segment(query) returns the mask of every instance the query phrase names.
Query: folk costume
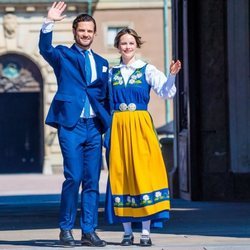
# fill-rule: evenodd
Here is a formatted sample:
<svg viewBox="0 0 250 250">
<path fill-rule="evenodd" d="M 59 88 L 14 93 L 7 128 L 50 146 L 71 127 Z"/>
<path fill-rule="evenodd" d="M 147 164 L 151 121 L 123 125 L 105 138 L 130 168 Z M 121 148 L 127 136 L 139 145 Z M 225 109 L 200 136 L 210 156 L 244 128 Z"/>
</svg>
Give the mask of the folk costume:
<svg viewBox="0 0 250 250">
<path fill-rule="evenodd" d="M 147 109 L 150 98 L 150 90 L 153 89 L 157 95 L 163 98 L 173 98 L 176 92 L 175 82 L 175 75 L 170 74 L 168 78 L 155 67 L 140 60 L 137 60 L 128 66 L 123 64 L 113 67 L 110 71 L 110 85 L 113 103 L 113 113 L 110 140 L 109 163 L 109 178 L 107 190 L 106 209 L 106 214 L 107 218 L 110 223 L 119 222 L 139 222 L 151 220 L 151 226 L 156 227 L 162 227 L 162 221 L 169 219 L 170 202 L 169 197 L 168 180 L 166 170 L 157 136 L 152 119 Z"/>
</svg>

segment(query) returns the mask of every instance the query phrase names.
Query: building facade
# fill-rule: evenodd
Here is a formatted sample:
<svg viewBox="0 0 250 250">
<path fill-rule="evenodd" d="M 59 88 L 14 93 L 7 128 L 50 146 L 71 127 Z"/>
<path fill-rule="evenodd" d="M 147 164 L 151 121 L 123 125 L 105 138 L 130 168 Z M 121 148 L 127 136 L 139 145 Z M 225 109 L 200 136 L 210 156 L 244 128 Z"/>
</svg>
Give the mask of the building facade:
<svg viewBox="0 0 250 250">
<path fill-rule="evenodd" d="M 1 128 L 0 133 L 0 173 L 28 173 L 35 172 L 49 174 L 61 172 L 62 168 L 62 158 L 55 129 L 44 125 L 44 121 L 53 97 L 57 88 L 56 80 L 52 69 L 44 59 L 39 55 L 38 45 L 39 31 L 52 1 L 28 1 L 2 0 L 0 4 L 0 117 Z M 165 18 L 170 22 L 170 3 L 166 14 L 163 1 L 111 1 L 107 0 L 99 1 L 83 1 L 68 1 L 66 12 L 67 16 L 63 21 L 55 23 L 53 38 L 53 45 L 63 44 L 70 47 L 74 41 L 72 31 L 72 22 L 77 15 L 86 12 L 94 16 L 97 22 L 97 34 L 93 46 L 95 51 L 108 59 L 111 66 L 119 61 L 119 55 L 113 47 L 113 39 L 117 31 L 121 28 L 127 26 L 135 29 L 142 37 L 144 44 L 138 52 L 138 56 L 149 63 L 153 64 L 161 70 L 165 72 L 166 38 L 166 32 L 164 32 Z M 156 126 L 163 126 L 166 122 L 166 114 L 168 107 L 164 101 L 159 99 L 152 93 L 151 102 L 149 108 Z M 171 40 L 171 36 L 167 36 L 167 43 Z M 171 109 L 167 113 L 171 115 Z M 171 27 L 169 22 L 169 32 Z"/>
<path fill-rule="evenodd" d="M 201 1 L 173 0 L 172 4 L 173 16 L 175 16 L 173 34 L 174 54 L 183 60 L 183 68 L 178 79 L 178 92 L 176 100 L 176 121 L 177 159 L 175 167 L 177 175 L 176 181 L 180 197 L 195 200 L 225 200 L 250 201 L 250 139 L 249 126 L 250 114 L 249 110 L 250 90 L 250 59 L 250 44 L 249 40 L 250 34 L 250 5 L 248 0 L 209 0 Z"/>
</svg>

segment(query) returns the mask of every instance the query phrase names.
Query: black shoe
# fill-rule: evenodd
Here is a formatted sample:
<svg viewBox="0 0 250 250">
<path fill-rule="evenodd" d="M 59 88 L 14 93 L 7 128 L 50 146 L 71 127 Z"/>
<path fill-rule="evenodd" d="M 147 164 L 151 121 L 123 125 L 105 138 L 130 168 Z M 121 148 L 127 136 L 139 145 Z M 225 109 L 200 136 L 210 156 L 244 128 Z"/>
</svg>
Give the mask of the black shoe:
<svg viewBox="0 0 250 250">
<path fill-rule="evenodd" d="M 65 246 L 75 246 L 75 243 L 71 230 L 61 230 L 60 233 L 59 238 L 61 243 Z"/>
<path fill-rule="evenodd" d="M 141 246 L 145 247 L 152 246 L 152 242 L 150 237 L 147 235 L 141 235 L 140 242 L 140 246 Z"/>
<path fill-rule="evenodd" d="M 125 235 L 123 236 L 123 240 L 122 240 L 120 245 L 123 246 L 128 246 L 133 245 L 134 239 L 134 238 L 133 234 L 129 234 L 131 235 Z"/>
<path fill-rule="evenodd" d="M 82 245 L 87 246 L 103 247 L 106 246 L 107 243 L 103 240 L 101 240 L 95 232 L 91 232 L 93 233 L 84 233 L 82 234 L 81 243 Z"/>
</svg>

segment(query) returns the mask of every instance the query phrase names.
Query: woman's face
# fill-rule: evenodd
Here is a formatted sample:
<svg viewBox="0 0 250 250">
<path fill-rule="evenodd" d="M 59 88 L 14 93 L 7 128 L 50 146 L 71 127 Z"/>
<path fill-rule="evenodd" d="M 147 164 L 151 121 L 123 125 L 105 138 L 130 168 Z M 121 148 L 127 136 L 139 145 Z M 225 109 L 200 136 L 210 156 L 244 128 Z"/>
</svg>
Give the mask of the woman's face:
<svg viewBox="0 0 250 250">
<path fill-rule="evenodd" d="M 121 54 L 123 60 L 130 61 L 135 55 L 135 54 L 137 47 L 136 41 L 134 37 L 132 35 L 128 34 L 125 34 L 120 37 L 120 39 L 118 49 L 120 54 Z"/>
</svg>

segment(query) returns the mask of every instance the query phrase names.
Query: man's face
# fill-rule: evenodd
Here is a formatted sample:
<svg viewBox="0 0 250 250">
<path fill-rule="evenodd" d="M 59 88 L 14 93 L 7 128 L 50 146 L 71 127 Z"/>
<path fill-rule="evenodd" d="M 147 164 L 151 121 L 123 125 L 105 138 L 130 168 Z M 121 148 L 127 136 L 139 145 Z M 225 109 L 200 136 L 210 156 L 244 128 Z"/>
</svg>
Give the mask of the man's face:
<svg viewBox="0 0 250 250">
<path fill-rule="evenodd" d="M 73 32 L 76 44 L 83 48 L 84 50 L 89 49 L 94 39 L 95 32 L 94 29 L 94 23 L 90 21 L 91 22 L 85 21 L 87 22 L 79 22 L 76 29 L 73 29 Z"/>
</svg>

